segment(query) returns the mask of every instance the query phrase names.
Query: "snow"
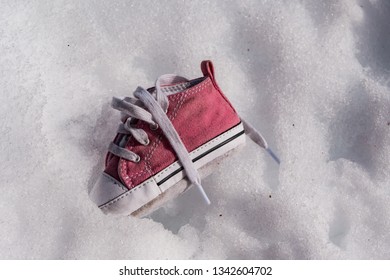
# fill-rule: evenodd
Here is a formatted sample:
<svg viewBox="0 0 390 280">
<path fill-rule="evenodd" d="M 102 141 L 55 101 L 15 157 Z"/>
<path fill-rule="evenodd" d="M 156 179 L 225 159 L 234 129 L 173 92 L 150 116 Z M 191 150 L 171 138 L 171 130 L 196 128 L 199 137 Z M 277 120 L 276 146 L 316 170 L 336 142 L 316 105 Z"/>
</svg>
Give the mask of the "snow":
<svg viewBox="0 0 390 280">
<path fill-rule="evenodd" d="M 1 180 L 0 213 L 0 259 L 10 259 L 386 259 L 390 258 L 390 165 L 390 2 L 383 0 L 279 1 L 176 1 L 6 1 L 0 1 L 0 129 L 0 176 Z M 200 77 L 199 63 L 205 59 L 213 59 L 219 84 L 241 115 L 261 131 L 283 162 L 279 168 L 267 154 L 249 141 L 246 147 L 225 162 L 217 172 L 202 182 L 213 204 L 205 207 L 195 188 L 145 219 L 105 216 L 90 201 L 87 193 L 102 168 L 107 145 L 111 141 L 120 117 L 109 105 L 112 96 L 127 96 L 139 85 L 147 87 L 161 74 L 176 73 L 192 78 Z"/>
</svg>

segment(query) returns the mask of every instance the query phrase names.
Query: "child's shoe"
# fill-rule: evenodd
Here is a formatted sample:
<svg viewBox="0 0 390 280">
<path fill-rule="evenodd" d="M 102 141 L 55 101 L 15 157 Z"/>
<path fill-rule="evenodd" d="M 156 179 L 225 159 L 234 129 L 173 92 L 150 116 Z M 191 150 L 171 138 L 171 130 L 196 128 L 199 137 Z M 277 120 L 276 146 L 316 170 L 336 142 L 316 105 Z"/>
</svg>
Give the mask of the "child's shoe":
<svg viewBox="0 0 390 280">
<path fill-rule="evenodd" d="M 201 185 L 201 179 L 213 171 L 219 161 L 245 142 L 245 133 L 260 146 L 267 149 L 278 162 L 276 157 L 267 147 L 266 141 L 253 127 L 243 121 L 217 85 L 211 61 L 202 61 L 201 68 L 204 76 L 190 81 L 182 77 L 174 75 L 163 75 L 157 81 L 155 87 L 147 90 L 138 87 L 134 93 L 135 98 L 127 97 L 123 99 L 113 98 L 112 106 L 122 112 L 122 122 L 118 129 L 118 133 L 114 140 L 109 147 L 104 171 L 90 192 L 90 197 L 104 213 L 139 216 L 147 215 L 169 200 L 175 197 L 192 185 L 197 186 L 206 203 L 210 203 L 208 198 Z"/>
</svg>

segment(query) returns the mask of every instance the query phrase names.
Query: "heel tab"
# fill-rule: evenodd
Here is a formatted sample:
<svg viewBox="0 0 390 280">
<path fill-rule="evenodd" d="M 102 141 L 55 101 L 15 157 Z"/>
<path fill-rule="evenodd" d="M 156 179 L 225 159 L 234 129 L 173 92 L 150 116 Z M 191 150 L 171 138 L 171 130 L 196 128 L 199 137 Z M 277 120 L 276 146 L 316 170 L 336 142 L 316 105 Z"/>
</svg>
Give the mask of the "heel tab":
<svg viewBox="0 0 390 280">
<path fill-rule="evenodd" d="M 213 64 L 211 60 L 206 60 L 201 62 L 201 70 L 205 78 L 206 77 L 210 77 L 211 80 L 213 84 L 218 91 L 221 91 L 216 81 L 215 77 L 215 73 Z"/>
<path fill-rule="evenodd" d="M 206 60 L 201 62 L 201 68 L 202 72 L 205 77 L 207 76 L 214 80 L 214 67 L 212 61 L 208 60 Z"/>
</svg>

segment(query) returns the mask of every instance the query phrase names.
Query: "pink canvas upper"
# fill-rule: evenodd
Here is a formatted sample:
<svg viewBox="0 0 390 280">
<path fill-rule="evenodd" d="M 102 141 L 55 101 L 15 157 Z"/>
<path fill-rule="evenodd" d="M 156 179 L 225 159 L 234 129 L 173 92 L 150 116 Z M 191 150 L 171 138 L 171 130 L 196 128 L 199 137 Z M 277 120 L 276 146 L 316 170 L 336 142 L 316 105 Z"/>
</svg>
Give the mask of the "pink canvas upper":
<svg viewBox="0 0 390 280">
<path fill-rule="evenodd" d="M 201 68 L 206 79 L 194 86 L 184 91 L 174 94 L 168 96 L 169 102 L 169 106 L 167 114 L 173 125 L 180 136 L 186 148 L 190 152 L 215 137 L 236 125 L 240 122 L 238 115 L 227 99 L 220 90 L 214 78 L 214 70 L 211 61 L 202 61 Z M 144 181 L 165 168 L 177 160 L 175 153 L 160 129 L 152 130 L 146 122 L 139 122 L 136 127 L 143 129 L 148 135 L 150 142 L 147 146 L 140 144 L 131 137 L 129 139 L 125 147 L 139 155 L 141 158 L 140 162 L 136 163 L 119 158 L 111 154 L 107 155 L 105 172 L 123 183 L 129 189 L 140 184 Z"/>
</svg>

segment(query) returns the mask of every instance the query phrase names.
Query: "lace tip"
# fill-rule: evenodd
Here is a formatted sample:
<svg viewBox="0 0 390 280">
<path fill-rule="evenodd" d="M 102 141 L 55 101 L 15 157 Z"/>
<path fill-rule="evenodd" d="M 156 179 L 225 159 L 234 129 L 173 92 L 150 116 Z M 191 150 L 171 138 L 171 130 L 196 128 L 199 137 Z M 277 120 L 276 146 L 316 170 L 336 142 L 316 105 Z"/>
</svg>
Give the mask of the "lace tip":
<svg viewBox="0 0 390 280">
<path fill-rule="evenodd" d="M 204 200 L 207 205 L 210 205 L 211 203 L 208 197 L 203 188 L 200 184 L 196 184 L 197 187 L 200 193 Z"/>
<path fill-rule="evenodd" d="M 267 146 L 266 150 L 272 158 L 276 161 L 278 165 L 280 165 L 280 161 L 279 159 L 273 151 L 268 147 Z"/>
</svg>

